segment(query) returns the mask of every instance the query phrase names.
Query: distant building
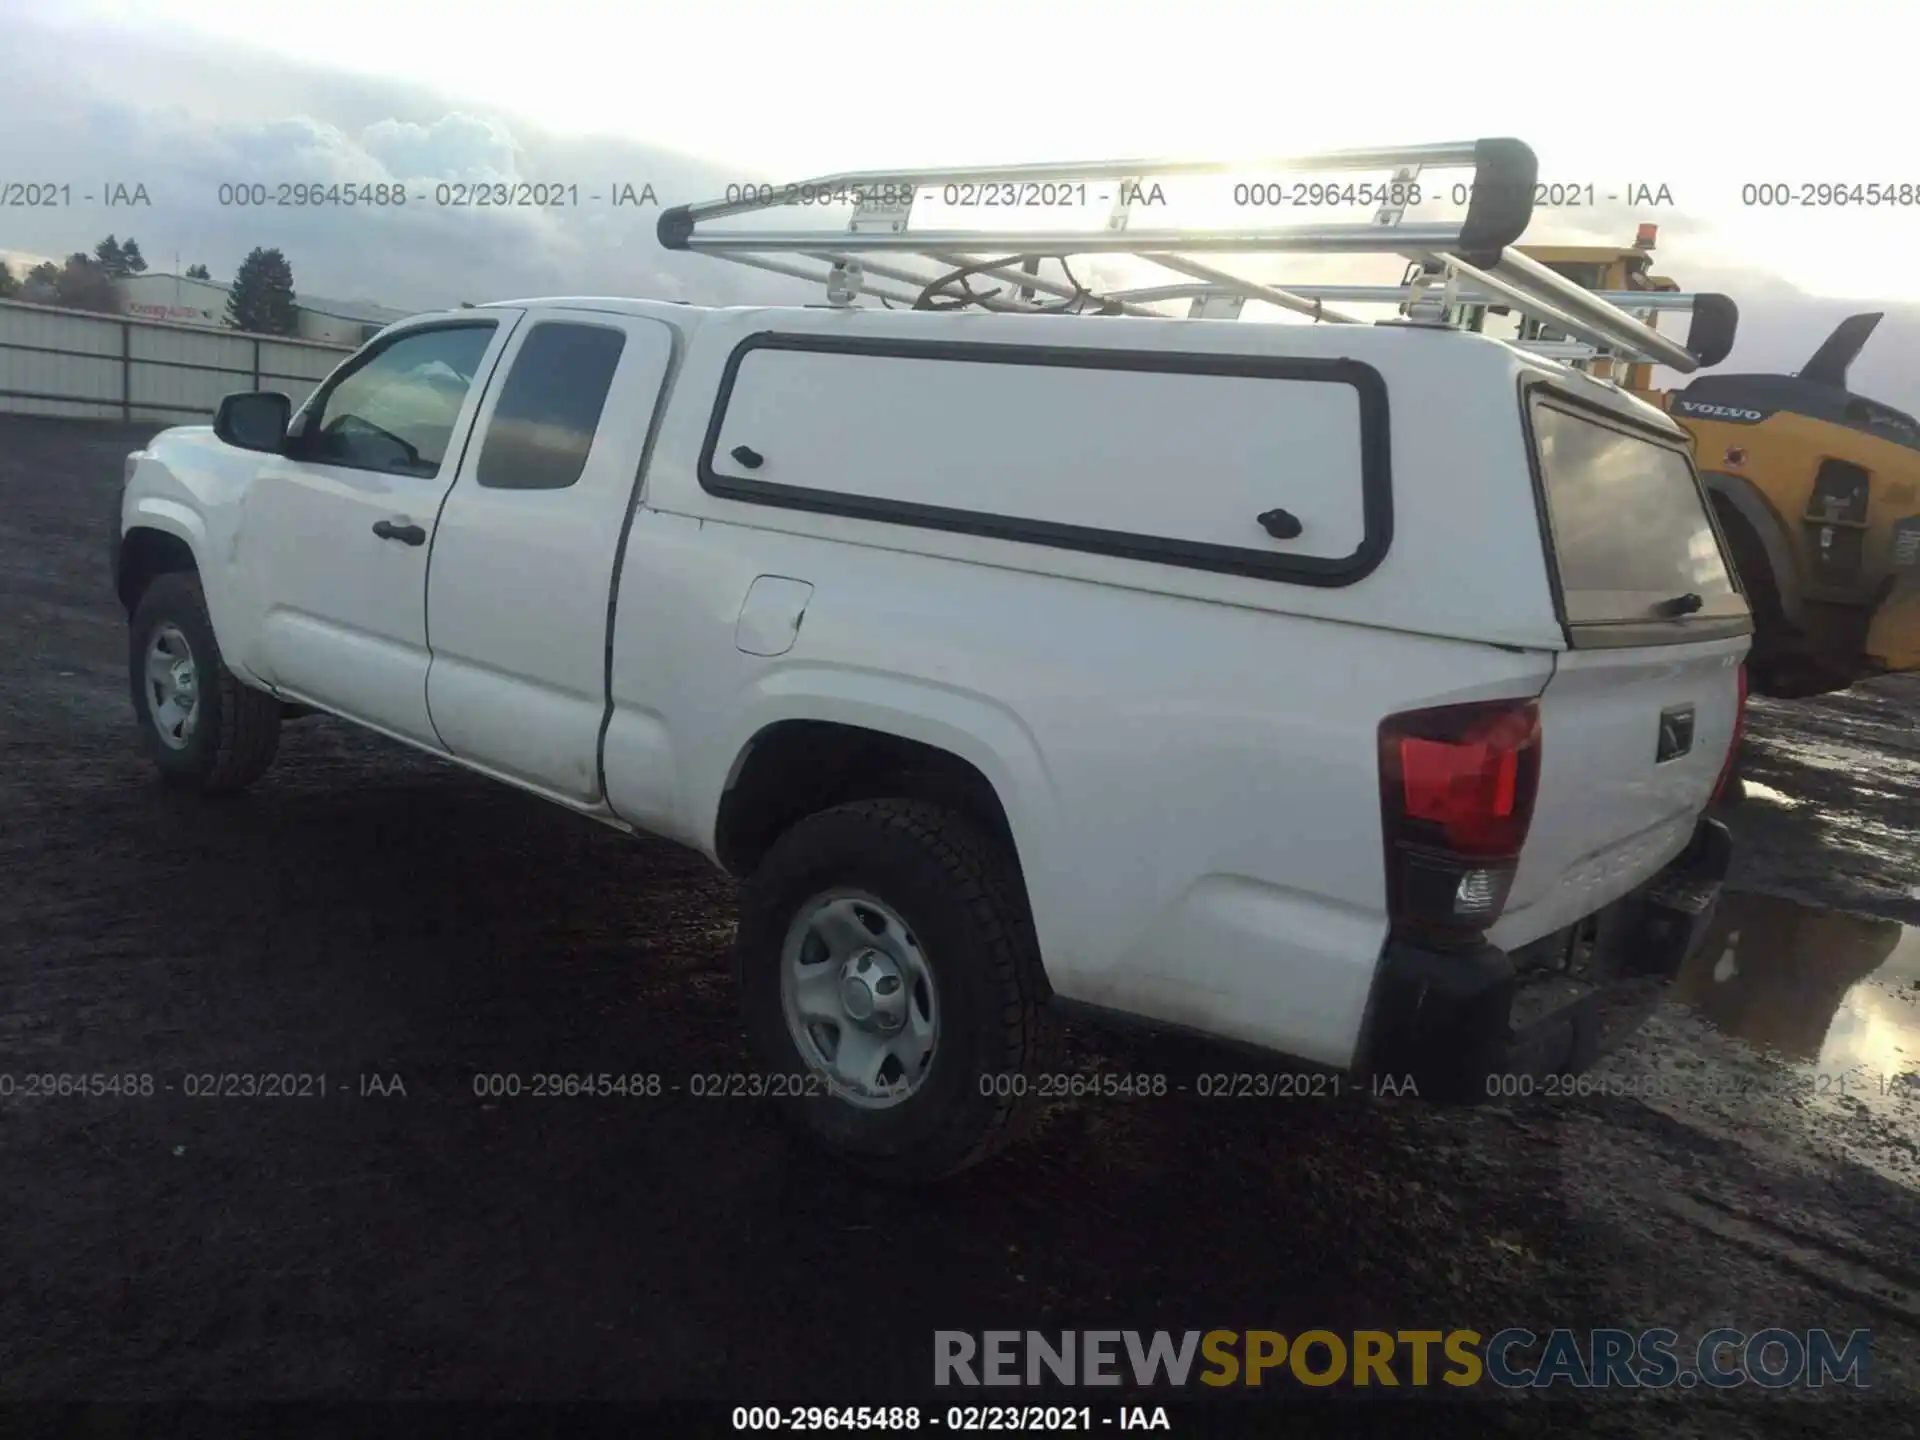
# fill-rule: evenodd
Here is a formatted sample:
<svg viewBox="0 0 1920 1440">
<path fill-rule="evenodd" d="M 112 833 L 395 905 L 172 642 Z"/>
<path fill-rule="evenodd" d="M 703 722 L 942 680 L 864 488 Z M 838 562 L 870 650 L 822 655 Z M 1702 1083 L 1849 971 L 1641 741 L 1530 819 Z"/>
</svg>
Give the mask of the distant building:
<svg viewBox="0 0 1920 1440">
<path fill-rule="evenodd" d="M 299 317 L 299 334 L 302 338 L 329 343 L 359 345 L 370 339 L 382 329 L 417 312 L 395 309 L 366 301 L 336 300 L 313 296 L 295 296 Z"/>
<path fill-rule="evenodd" d="M 131 316 L 194 325 L 224 327 L 229 286 L 184 277 L 149 272 L 115 281 L 121 301 L 121 313 Z"/>
<path fill-rule="evenodd" d="M 149 272 L 115 281 L 123 314 L 184 324 L 225 328 L 229 284 Z M 296 297 L 297 337 L 323 343 L 358 346 L 388 325 L 413 313 L 362 301 L 342 301 L 298 293 Z"/>
</svg>

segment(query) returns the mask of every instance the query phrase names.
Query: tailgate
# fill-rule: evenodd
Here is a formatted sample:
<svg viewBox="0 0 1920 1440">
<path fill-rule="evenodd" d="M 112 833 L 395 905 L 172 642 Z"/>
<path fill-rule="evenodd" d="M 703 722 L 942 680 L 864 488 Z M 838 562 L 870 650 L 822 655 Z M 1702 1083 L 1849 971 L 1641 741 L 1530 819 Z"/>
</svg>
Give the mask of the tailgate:
<svg viewBox="0 0 1920 1440">
<path fill-rule="evenodd" d="M 1723 772 L 1736 732 L 1742 697 L 1741 667 L 1751 639 L 1751 620 L 1684 443 L 1536 389 L 1527 402 L 1548 540 L 1569 641 L 1540 700 L 1541 770 L 1532 821 L 1505 911 L 1489 938 L 1513 947 L 1581 919 L 1649 878 L 1686 845 Z"/>
</svg>

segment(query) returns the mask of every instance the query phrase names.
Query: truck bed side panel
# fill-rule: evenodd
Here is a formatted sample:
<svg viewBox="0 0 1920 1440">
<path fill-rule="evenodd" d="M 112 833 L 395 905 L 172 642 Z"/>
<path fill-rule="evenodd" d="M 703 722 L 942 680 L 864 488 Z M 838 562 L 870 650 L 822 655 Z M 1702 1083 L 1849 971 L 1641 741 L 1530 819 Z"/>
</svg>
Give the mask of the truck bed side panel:
<svg viewBox="0 0 1920 1440">
<path fill-rule="evenodd" d="M 751 737 L 783 719 L 818 719 L 868 727 L 949 749 L 981 770 L 1003 798 L 1026 873 L 1049 979 L 1062 996 L 1195 1026 L 1336 1065 L 1351 1059 L 1385 930 L 1376 730 L 1382 714 L 1428 704 L 1539 692 L 1552 658 L 1181 600 L 1080 582 L 642 512 L 631 533 L 615 632 L 614 705 L 605 752 L 610 800 L 624 819 L 711 850 L 723 779 Z M 800 576 L 815 587 L 792 651 L 773 658 L 735 649 L 734 623 L 755 576 Z"/>
</svg>

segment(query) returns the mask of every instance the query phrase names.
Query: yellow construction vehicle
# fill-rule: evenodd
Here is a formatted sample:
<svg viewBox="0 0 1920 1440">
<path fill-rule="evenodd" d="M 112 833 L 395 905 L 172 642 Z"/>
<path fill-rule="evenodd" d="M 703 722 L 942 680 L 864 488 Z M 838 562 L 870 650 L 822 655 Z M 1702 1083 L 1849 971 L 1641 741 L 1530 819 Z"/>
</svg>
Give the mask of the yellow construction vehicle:
<svg viewBox="0 0 1920 1440">
<path fill-rule="evenodd" d="M 1867 312 L 1844 320 L 1796 374 L 1715 374 L 1663 393 L 1652 388 L 1652 365 L 1595 358 L 1586 367 L 1659 405 L 1692 434 L 1698 467 L 1709 489 L 1757 622 L 1749 675 L 1754 692 L 1788 699 L 1830 692 L 1875 674 L 1920 669 L 1920 420 L 1847 389 L 1847 371 L 1883 315 Z M 1656 227 L 1643 224 L 1633 247 L 1516 246 L 1531 259 L 1653 323 L 1662 311 L 1691 308 L 1674 280 L 1649 274 Z M 1560 338 L 1537 320 L 1526 319 L 1517 339 L 1550 343 Z"/>
</svg>

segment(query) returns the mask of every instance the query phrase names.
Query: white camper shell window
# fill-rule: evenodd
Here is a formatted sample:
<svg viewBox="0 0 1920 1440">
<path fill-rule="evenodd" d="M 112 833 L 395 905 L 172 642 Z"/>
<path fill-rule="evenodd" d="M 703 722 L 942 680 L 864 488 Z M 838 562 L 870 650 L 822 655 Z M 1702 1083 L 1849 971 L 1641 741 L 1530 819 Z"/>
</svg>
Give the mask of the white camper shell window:
<svg viewBox="0 0 1920 1440">
<path fill-rule="evenodd" d="M 768 333 L 747 339 L 731 357 L 701 457 L 700 480 L 709 493 L 740 500 L 1317 585 L 1348 585 L 1371 571 L 1384 554 L 1392 531 L 1385 384 L 1370 367 L 1351 361 Z"/>
<path fill-rule="evenodd" d="M 1664 443 L 1606 419 L 1586 415 L 1536 395 L 1530 417 L 1567 622 L 1574 629 L 1642 624 L 1661 619 L 1712 623 L 1744 619 L 1749 611 L 1737 590 L 1689 454 L 1677 441 Z"/>
</svg>

